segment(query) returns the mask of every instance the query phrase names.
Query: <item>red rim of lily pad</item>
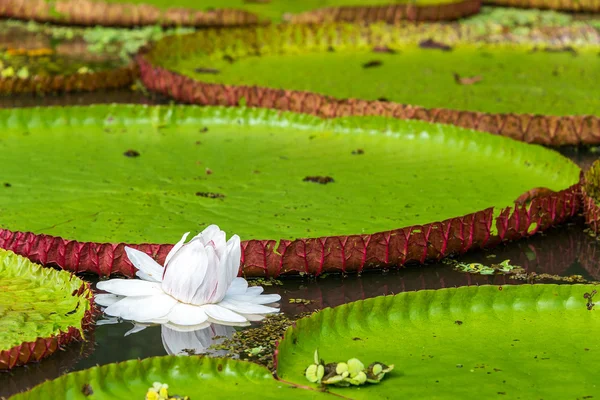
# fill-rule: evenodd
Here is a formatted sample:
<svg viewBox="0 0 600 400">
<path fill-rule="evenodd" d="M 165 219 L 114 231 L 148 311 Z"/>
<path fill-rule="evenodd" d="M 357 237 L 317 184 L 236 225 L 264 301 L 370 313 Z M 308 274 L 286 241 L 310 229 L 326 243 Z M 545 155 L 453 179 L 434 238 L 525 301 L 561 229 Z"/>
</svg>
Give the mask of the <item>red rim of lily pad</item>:
<svg viewBox="0 0 600 400">
<path fill-rule="evenodd" d="M 274 277 L 285 275 L 361 272 L 366 269 L 400 266 L 412 262 L 423 263 L 428 260 L 436 260 L 455 253 L 463 253 L 469 250 L 497 245 L 502 242 L 519 239 L 565 221 L 576 214 L 580 208 L 580 183 L 566 189 L 534 198 L 527 204 L 504 208 L 495 219 L 493 207 L 463 216 L 427 224 L 364 235 L 337 236 L 290 240 L 250 240 L 242 242 L 242 257 L 241 274 L 250 277 Z M 103 243 L 81 242 L 48 235 L 0 229 L 0 247 L 13 251 L 43 265 L 49 265 L 76 272 L 92 272 L 102 276 L 117 274 L 133 277 L 136 271 L 126 256 L 124 243 Z M 162 264 L 173 244 L 134 244 L 129 246 L 144 251 Z"/>
<path fill-rule="evenodd" d="M 232 85 L 203 82 L 154 64 L 153 59 L 161 59 L 159 45 L 141 51 L 136 58 L 140 71 L 141 82 L 149 89 L 188 104 L 234 106 L 243 104 L 249 107 L 268 108 L 314 115 L 324 118 L 332 118 L 350 116 L 383 116 L 401 119 L 414 119 L 428 122 L 449 124 L 505 136 L 529 143 L 557 146 L 600 143 L 600 117 L 593 115 L 578 115 L 556 116 L 548 115 L 480 112 L 441 108 L 430 108 L 387 101 L 352 99 L 343 99 L 306 91 L 278 89 L 259 86 Z M 316 25 L 296 29 L 293 25 L 281 25 L 266 36 L 292 36 L 300 44 L 309 31 L 309 37 L 322 35 L 320 44 L 330 41 L 332 46 L 348 34 L 352 41 L 364 42 L 374 47 L 386 47 L 385 35 L 379 34 L 377 28 L 352 25 L 338 25 L 340 37 L 323 35 Z M 476 30 L 464 29 L 457 33 L 452 27 L 423 27 L 409 32 L 391 31 L 389 36 L 405 38 L 407 43 L 418 43 L 444 33 L 448 34 L 448 44 L 476 42 L 483 40 Z M 177 37 L 167 37 L 160 40 L 165 44 L 178 40 L 193 40 L 197 38 L 207 45 L 206 52 L 212 52 L 228 46 L 228 32 L 224 31 L 218 40 L 200 36 L 203 32 Z M 544 32 L 537 32 L 527 39 L 534 43 L 561 43 L 570 33 L 561 28 Z M 237 45 L 240 37 L 248 37 L 249 47 L 258 36 L 251 28 L 243 28 L 236 33 L 229 32 Z M 504 38 L 503 41 L 522 40 L 517 38 Z M 173 48 L 165 45 L 161 48 Z"/>
<path fill-rule="evenodd" d="M 39 337 L 32 341 L 27 341 L 7 349 L 0 351 L 0 370 L 8 370 L 32 362 L 37 362 L 51 355 L 65 346 L 74 341 L 78 341 L 83 340 L 83 332 L 88 331 L 92 328 L 97 311 L 94 305 L 94 296 L 89 283 L 82 281 L 80 287 L 74 290 L 70 295 L 80 297 L 89 303 L 89 308 L 84 312 L 80 327 L 70 326 L 66 331 L 62 330 L 57 334 L 52 335 L 48 337 Z M 71 279 L 79 279 L 71 274 Z"/>
<path fill-rule="evenodd" d="M 51 2 L 46 0 L 0 0 L 0 15 L 9 18 L 33 20 L 41 22 L 64 23 L 71 25 L 78 25 L 91 26 L 96 25 L 129 27 L 143 25 L 182 26 L 233 26 L 257 24 L 259 21 L 256 15 L 243 10 L 223 9 L 208 11 L 172 7 L 164 10 L 148 4 L 114 3 L 92 0 L 60 0 Z"/>
</svg>

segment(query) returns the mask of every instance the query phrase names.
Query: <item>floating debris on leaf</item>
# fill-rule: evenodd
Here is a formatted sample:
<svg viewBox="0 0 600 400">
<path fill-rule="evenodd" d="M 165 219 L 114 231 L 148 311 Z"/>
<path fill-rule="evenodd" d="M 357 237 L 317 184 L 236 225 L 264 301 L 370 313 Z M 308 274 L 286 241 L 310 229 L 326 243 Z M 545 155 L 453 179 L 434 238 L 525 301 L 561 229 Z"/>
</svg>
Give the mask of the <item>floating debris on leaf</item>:
<svg viewBox="0 0 600 400">
<path fill-rule="evenodd" d="M 362 65 L 364 69 L 369 68 L 378 67 L 382 65 L 384 63 L 380 60 L 372 60 Z"/>
<path fill-rule="evenodd" d="M 469 77 L 461 77 L 459 74 L 455 73 L 453 75 L 456 83 L 462 85 L 472 85 L 476 83 L 481 81 L 483 79 L 480 75 Z"/>
<path fill-rule="evenodd" d="M 208 74 L 218 74 L 221 72 L 217 69 L 211 68 L 203 68 L 199 67 L 201 68 L 196 68 L 193 70 L 197 73 Z"/>
<path fill-rule="evenodd" d="M 139 152 L 135 150 L 130 149 L 122 153 L 127 157 L 139 157 L 140 155 L 140 153 Z"/>
<path fill-rule="evenodd" d="M 88 383 L 87 383 L 83 385 L 81 391 L 83 395 L 87 397 L 92 395 L 94 393 L 92 388 L 90 384 Z"/>
<path fill-rule="evenodd" d="M 424 40 L 419 43 L 419 47 L 425 49 L 438 49 L 444 51 L 451 51 L 452 47 L 446 44 L 439 42 L 435 41 L 432 39 L 426 39 L 428 40 Z"/>
<path fill-rule="evenodd" d="M 350 153 L 353 155 L 360 155 L 364 154 L 364 150 L 360 148 L 355 150 L 354 150 Z"/>
<path fill-rule="evenodd" d="M 307 367 L 305 371 L 305 376 L 310 382 L 325 385 L 330 385 L 346 387 L 351 385 L 358 386 L 368 383 L 376 384 L 380 382 L 387 373 L 393 370 L 394 365 L 388 366 L 379 362 L 375 362 L 371 364 L 366 368 L 362 362 L 356 358 L 351 358 L 346 362 L 330 363 L 326 364 L 323 360 L 319 358 L 318 350 L 315 350 L 314 357 L 314 363 Z"/>
<path fill-rule="evenodd" d="M 594 290 L 590 293 L 585 293 L 583 297 L 587 300 L 587 302 L 586 306 L 588 310 L 592 311 L 596 303 L 593 303 L 593 297 L 598 293 L 596 292 L 598 291 Z"/>
<path fill-rule="evenodd" d="M 225 197 L 226 196 L 220 193 L 204 192 L 196 192 L 196 196 L 209 198 L 214 199 L 220 198 L 221 199 Z"/>
<path fill-rule="evenodd" d="M 304 182 L 312 182 L 322 184 L 326 184 L 334 182 L 334 178 L 327 176 L 308 176 L 303 179 Z"/>
<path fill-rule="evenodd" d="M 511 265 L 509 260 L 505 260 L 500 263 L 496 264 L 492 264 L 489 266 L 479 263 L 459 263 L 454 260 L 454 268 L 459 271 L 468 273 L 484 275 L 505 274 L 514 274 L 525 273 L 525 271 L 522 267 L 518 266 Z"/>
</svg>

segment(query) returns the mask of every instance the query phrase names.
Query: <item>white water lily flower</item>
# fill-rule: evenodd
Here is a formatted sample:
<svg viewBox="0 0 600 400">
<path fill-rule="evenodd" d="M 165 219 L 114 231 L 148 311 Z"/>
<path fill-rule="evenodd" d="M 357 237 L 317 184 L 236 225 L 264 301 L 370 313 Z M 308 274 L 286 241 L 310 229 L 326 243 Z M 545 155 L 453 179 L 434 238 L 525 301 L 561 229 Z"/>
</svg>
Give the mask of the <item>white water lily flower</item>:
<svg viewBox="0 0 600 400">
<path fill-rule="evenodd" d="M 249 287 L 245 278 L 237 277 L 241 259 L 240 237 L 233 235 L 227 242 L 225 233 L 212 224 L 186 244 L 188 233 L 184 234 L 182 238 L 167 255 L 164 268 L 146 253 L 127 247 L 125 251 L 133 264 L 138 270 L 136 274 L 140 279 L 113 279 L 97 283 L 97 288 L 110 293 L 96 295 L 96 304 L 107 307 L 104 311 L 107 315 L 146 324 L 166 324 L 181 331 L 212 322 L 227 325 L 247 325 L 251 321 L 260 320 L 267 314 L 276 313 L 280 310 L 269 305 L 280 300 L 280 296 L 276 294 L 262 295 L 263 287 Z"/>
</svg>

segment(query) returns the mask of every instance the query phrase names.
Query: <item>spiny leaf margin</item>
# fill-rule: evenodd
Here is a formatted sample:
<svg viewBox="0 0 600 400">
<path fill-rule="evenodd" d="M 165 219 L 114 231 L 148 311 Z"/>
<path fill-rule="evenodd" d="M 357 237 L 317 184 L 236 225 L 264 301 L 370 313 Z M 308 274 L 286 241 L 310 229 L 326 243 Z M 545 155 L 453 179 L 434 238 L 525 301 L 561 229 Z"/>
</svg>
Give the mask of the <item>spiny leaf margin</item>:
<svg viewBox="0 0 600 400">
<path fill-rule="evenodd" d="M 12 252 L 0 249 L 0 267 L 6 271 L 2 274 L 5 278 L 11 275 L 19 276 L 28 279 L 34 279 L 42 282 L 41 286 L 46 286 L 53 291 L 57 282 L 64 286 L 65 297 L 72 296 L 77 298 L 78 307 L 76 312 L 81 313 L 81 324 L 77 326 L 54 326 L 51 336 L 43 337 L 36 337 L 37 333 L 29 331 L 24 334 L 23 343 L 11 344 L 9 348 L 0 349 L 0 370 L 10 369 L 31 362 L 38 361 L 49 356 L 70 342 L 83 339 L 84 331 L 89 329 L 93 322 L 95 311 L 92 291 L 88 283 L 65 271 L 58 271 L 40 266 Z"/>
</svg>

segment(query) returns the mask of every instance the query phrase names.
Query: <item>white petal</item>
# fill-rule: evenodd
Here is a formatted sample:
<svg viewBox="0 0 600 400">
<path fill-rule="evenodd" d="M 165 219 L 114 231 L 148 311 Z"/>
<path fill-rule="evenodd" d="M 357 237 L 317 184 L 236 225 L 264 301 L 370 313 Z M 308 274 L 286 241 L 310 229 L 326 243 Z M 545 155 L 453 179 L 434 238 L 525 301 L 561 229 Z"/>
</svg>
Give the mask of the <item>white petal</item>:
<svg viewBox="0 0 600 400">
<path fill-rule="evenodd" d="M 167 317 L 171 323 L 184 326 L 197 325 L 201 324 L 207 321 L 208 317 L 202 308 L 199 306 L 189 305 L 191 304 L 177 303 L 169 313 Z"/>
<path fill-rule="evenodd" d="M 162 287 L 164 291 L 182 302 L 191 304 L 196 303 L 192 300 L 198 289 L 203 283 L 208 274 L 208 260 L 206 251 L 204 245 L 198 240 L 194 239 L 179 250 L 171 259 L 165 271 Z"/>
<path fill-rule="evenodd" d="M 143 324 L 141 324 L 135 323 L 132 329 L 131 329 L 124 334 L 124 336 L 128 336 L 128 335 L 136 333 L 142 331 L 151 325 Z"/>
<path fill-rule="evenodd" d="M 263 305 L 237 301 L 233 300 L 224 300 L 218 304 L 237 313 L 246 314 L 264 314 L 275 313 L 279 312 L 279 309 L 270 307 Z"/>
<path fill-rule="evenodd" d="M 107 307 L 124 298 L 124 296 L 121 296 L 113 294 L 97 294 L 94 298 L 95 303 L 100 306 Z"/>
<path fill-rule="evenodd" d="M 228 287 L 234 279 L 234 278 L 238 276 L 241 260 L 241 248 L 240 239 L 238 235 L 233 235 L 227 243 L 227 254 L 228 282 Z"/>
<path fill-rule="evenodd" d="M 184 244 L 184 243 L 188 236 L 190 232 L 186 232 L 182 237 L 179 242 L 176 243 L 167 255 L 164 262 L 165 266 L 166 266 L 171 259 Z"/>
<path fill-rule="evenodd" d="M 256 322 L 264 320 L 266 316 L 265 314 L 241 314 L 250 321 L 252 322 Z"/>
<path fill-rule="evenodd" d="M 219 280 L 218 265 L 219 262 L 215 251 L 213 247 L 208 246 L 204 248 L 207 262 L 207 268 L 206 275 L 203 282 L 196 289 L 192 299 L 189 303 L 200 305 L 208 303 L 217 303 L 216 296 L 220 293 L 218 288 L 221 283 Z"/>
<path fill-rule="evenodd" d="M 231 300 L 235 301 L 256 304 L 270 304 L 278 302 L 281 298 L 281 296 L 277 294 L 268 294 L 266 295 L 255 296 L 237 295 L 227 295 L 223 301 Z"/>
<path fill-rule="evenodd" d="M 162 324 L 162 326 L 164 326 L 170 329 L 180 332 L 188 332 L 206 328 L 210 326 L 211 326 L 211 322 L 208 321 L 199 325 L 187 326 L 174 324 L 169 322 Z"/>
<path fill-rule="evenodd" d="M 123 319 L 141 322 L 147 322 L 151 320 L 161 318 L 168 314 L 170 310 L 174 307 L 177 302 L 174 298 L 165 294 L 153 296 L 127 297 L 111 305 L 104 310 L 105 314 L 112 316 L 119 317 Z"/>
<path fill-rule="evenodd" d="M 136 275 L 145 280 L 150 280 L 158 282 L 162 281 L 162 279 L 164 268 L 151 257 L 147 254 L 141 251 L 129 247 L 125 247 L 126 254 L 134 266 L 139 270 Z"/>
<path fill-rule="evenodd" d="M 239 277 L 235 277 L 237 278 L 234 278 L 228 290 L 226 295 L 245 294 L 249 288 L 248 287 L 248 283 L 245 278 Z"/>
<path fill-rule="evenodd" d="M 114 317 L 108 317 L 110 318 L 103 319 L 96 321 L 95 325 L 98 326 L 108 325 L 117 324 L 120 322 L 118 318 Z"/>
<path fill-rule="evenodd" d="M 96 286 L 98 289 L 106 291 L 116 295 L 127 296 L 146 296 L 159 295 L 163 293 L 160 283 L 134 279 L 110 279 L 110 280 L 98 282 Z"/>
<path fill-rule="evenodd" d="M 261 286 L 252 286 L 254 287 L 249 287 L 244 294 L 249 295 L 257 296 L 264 292 L 264 288 Z"/>
<path fill-rule="evenodd" d="M 242 323 L 247 322 L 247 319 L 243 316 L 228 309 L 215 304 L 207 304 L 202 306 L 207 315 L 213 320 L 219 323 L 226 325 L 229 323 Z"/>
</svg>

